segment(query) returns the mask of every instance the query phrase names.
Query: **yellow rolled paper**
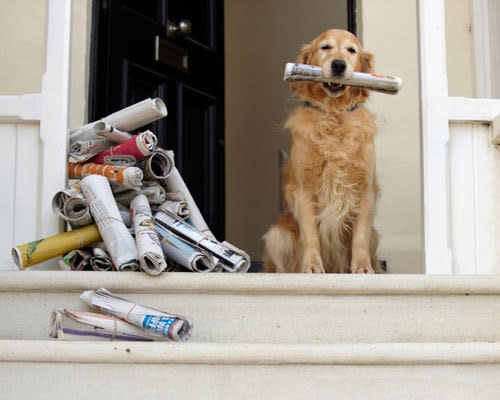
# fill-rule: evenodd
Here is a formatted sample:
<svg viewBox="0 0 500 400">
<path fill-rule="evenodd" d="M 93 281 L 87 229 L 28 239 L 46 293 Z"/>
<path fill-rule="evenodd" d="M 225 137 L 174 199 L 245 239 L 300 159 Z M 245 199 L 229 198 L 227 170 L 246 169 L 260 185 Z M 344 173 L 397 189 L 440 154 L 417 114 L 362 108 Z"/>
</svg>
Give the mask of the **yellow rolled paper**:
<svg viewBox="0 0 500 400">
<path fill-rule="evenodd" d="M 50 259 L 67 253 L 72 250 L 87 246 L 91 244 L 102 240 L 96 225 L 92 224 L 84 227 L 45 238 L 17 246 L 12 249 L 12 257 L 18 268 L 22 270 Z"/>
</svg>

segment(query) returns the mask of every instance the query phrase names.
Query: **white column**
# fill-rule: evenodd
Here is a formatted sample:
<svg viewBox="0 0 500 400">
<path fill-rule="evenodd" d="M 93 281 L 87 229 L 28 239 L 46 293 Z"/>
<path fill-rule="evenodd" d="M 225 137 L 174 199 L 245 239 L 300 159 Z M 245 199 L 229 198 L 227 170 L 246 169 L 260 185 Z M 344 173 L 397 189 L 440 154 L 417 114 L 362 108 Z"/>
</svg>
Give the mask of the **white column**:
<svg viewBox="0 0 500 400">
<path fill-rule="evenodd" d="M 449 213 L 447 195 L 448 187 L 447 164 L 447 146 L 449 137 L 448 116 L 448 89 L 446 69 L 445 16 L 444 0 L 419 0 L 420 60 L 422 139 L 423 183 L 425 266 L 426 274 L 452 274 L 452 264 L 449 239 Z"/>
</svg>

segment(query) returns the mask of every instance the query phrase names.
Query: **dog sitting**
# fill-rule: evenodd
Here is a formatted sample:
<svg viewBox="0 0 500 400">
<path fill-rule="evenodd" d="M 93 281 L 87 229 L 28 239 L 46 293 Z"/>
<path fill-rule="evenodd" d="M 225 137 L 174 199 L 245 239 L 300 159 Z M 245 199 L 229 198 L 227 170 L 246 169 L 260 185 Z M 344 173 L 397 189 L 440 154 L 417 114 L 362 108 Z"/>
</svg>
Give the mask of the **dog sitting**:
<svg viewBox="0 0 500 400">
<path fill-rule="evenodd" d="M 373 226 L 374 213 L 378 190 L 375 173 L 375 158 L 374 137 L 376 129 L 373 115 L 363 106 L 369 95 L 367 90 L 333 83 L 311 82 L 293 82 L 290 87 L 296 91 L 303 102 L 295 110 L 284 126 L 291 131 L 292 139 L 290 156 L 284 171 L 283 194 L 287 212 L 279 216 L 278 220 L 265 235 L 265 272 L 338 273 L 382 273 L 376 254 L 378 235 Z M 297 62 L 321 67 L 326 77 L 343 79 L 350 76 L 353 71 L 372 72 L 372 55 L 363 50 L 358 40 L 348 31 L 332 29 L 324 32 L 302 48 Z"/>
</svg>

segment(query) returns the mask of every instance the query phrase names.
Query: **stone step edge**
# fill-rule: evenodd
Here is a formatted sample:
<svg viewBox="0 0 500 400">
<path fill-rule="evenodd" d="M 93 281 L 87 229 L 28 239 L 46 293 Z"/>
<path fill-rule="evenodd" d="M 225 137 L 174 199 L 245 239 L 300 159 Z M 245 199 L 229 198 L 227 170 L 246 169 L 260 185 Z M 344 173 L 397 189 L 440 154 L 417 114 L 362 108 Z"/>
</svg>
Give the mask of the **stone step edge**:
<svg viewBox="0 0 500 400">
<path fill-rule="evenodd" d="M 461 364 L 500 364 L 500 342 L 440 343 L 314 344 L 272 344 L 226 343 L 118 342 L 93 342 L 37 340 L 0 340 L 0 362 L 87 363 L 126 364 L 165 364 L 232 365 L 438 365 Z"/>
<path fill-rule="evenodd" d="M 176 293 L 217 294 L 221 293 L 240 294 L 315 295 L 467 295 L 471 294 L 482 295 L 500 295 L 500 275 L 362 275 L 340 274 L 317 275 L 305 274 L 232 274 L 214 273 L 206 274 L 184 273 L 168 273 L 153 277 L 137 272 L 49 271 L 27 271 L 0 272 L 0 292 L 17 292 L 30 291 L 53 292 L 75 292 L 103 287 L 115 292 L 142 293 Z"/>
</svg>

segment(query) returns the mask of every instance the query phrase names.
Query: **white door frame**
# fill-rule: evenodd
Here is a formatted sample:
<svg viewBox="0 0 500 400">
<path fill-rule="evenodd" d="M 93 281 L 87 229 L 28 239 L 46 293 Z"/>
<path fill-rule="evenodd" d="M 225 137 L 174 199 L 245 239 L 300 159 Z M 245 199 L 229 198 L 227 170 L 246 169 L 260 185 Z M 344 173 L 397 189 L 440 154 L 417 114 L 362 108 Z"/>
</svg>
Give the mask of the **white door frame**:
<svg viewBox="0 0 500 400">
<path fill-rule="evenodd" d="M 477 121 L 491 124 L 493 134 L 492 141 L 496 144 L 500 144 L 500 100 L 486 99 L 475 99 L 448 97 L 448 90 L 446 60 L 445 15 L 444 0 L 419 0 L 419 36 L 420 58 L 420 80 L 422 143 L 424 226 L 425 272 L 429 274 L 453 274 L 452 255 L 450 245 L 450 214 L 448 160 L 449 121 Z M 475 23 L 479 23 L 481 13 L 475 12 Z"/>
</svg>

